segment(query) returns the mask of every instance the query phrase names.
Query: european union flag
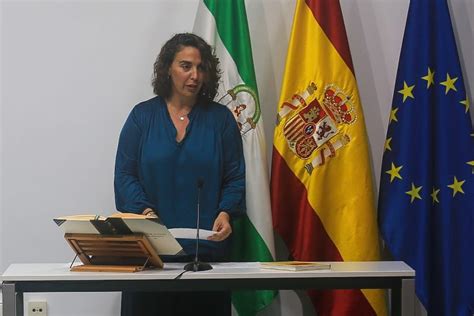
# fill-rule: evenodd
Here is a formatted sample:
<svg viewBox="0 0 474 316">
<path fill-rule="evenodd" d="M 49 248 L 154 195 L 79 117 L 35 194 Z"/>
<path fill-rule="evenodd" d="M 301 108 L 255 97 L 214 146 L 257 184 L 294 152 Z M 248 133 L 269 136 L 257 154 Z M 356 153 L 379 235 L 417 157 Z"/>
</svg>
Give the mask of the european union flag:
<svg viewBox="0 0 474 316">
<path fill-rule="evenodd" d="M 386 245 L 396 260 L 403 260 L 416 270 L 416 293 L 430 315 L 472 315 L 474 311 L 474 141 L 469 110 L 469 102 L 465 89 L 449 12 L 446 0 L 411 0 L 403 41 L 384 151 L 379 198 L 379 222 Z"/>
</svg>

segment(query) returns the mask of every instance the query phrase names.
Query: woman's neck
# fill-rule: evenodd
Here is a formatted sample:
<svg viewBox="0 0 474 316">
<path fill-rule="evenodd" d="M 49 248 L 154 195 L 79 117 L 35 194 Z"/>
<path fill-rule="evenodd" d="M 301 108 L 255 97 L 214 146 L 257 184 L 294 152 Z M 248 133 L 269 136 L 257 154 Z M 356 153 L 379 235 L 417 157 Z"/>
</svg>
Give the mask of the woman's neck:
<svg viewBox="0 0 474 316">
<path fill-rule="evenodd" d="M 194 105 L 196 101 L 195 98 L 185 98 L 177 96 L 170 96 L 166 101 L 167 105 L 178 111 L 187 110 L 191 110 Z"/>
</svg>

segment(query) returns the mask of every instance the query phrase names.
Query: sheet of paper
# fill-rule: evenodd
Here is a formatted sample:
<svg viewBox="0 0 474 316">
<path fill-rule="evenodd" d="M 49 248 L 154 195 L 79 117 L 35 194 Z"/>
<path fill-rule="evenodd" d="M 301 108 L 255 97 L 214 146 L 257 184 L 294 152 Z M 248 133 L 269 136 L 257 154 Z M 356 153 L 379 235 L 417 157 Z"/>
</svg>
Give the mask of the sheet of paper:
<svg viewBox="0 0 474 316">
<path fill-rule="evenodd" d="M 171 228 L 173 229 L 169 229 L 169 231 L 175 238 L 196 239 L 196 235 L 197 229 L 191 228 Z M 200 229 L 199 232 L 199 239 L 203 240 L 207 240 L 207 238 L 211 236 L 216 233 L 216 232 L 209 230 Z"/>
</svg>

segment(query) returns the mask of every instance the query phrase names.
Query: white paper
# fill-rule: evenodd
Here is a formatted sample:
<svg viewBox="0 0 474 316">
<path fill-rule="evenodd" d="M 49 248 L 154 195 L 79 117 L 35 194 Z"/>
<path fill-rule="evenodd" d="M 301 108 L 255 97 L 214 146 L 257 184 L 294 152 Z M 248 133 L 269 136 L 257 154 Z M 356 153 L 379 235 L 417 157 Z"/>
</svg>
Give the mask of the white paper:
<svg viewBox="0 0 474 316">
<path fill-rule="evenodd" d="M 191 228 L 171 228 L 173 229 L 169 229 L 169 231 L 174 237 L 175 238 L 192 239 L 196 239 L 196 237 L 197 229 Z M 199 232 L 199 239 L 203 240 L 207 240 L 207 238 L 213 235 L 218 232 L 208 230 L 200 229 Z"/>
</svg>

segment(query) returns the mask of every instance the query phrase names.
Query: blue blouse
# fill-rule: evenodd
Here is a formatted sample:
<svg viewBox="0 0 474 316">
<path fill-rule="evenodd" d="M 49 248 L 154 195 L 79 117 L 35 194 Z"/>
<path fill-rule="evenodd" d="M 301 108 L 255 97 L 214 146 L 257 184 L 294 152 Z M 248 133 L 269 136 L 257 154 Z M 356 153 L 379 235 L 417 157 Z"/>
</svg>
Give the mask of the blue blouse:
<svg viewBox="0 0 474 316">
<path fill-rule="evenodd" d="M 148 207 L 156 211 L 161 219 L 168 228 L 196 228 L 196 211 L 199 180 L 203 183 L 200 199 L 200 228 L 211 230 L 215 219 L 220 211 L 225 211 L 232 217 L 239 216 L 244 210 L 245 200 L 245 166 L 240 132 L 232 114 L 225 106 L 213 102 L 207 105 L 196 105 L 188 115 L 189 121 L 184 139 L 180 142 L 176 141 L 176 131 L 163 99 L 158 96 L 136 105 L 130 114 L 121 132 L 117 151 L 114 182 L 116 206 L 120 212 L 142 213 Z M 200 253 L 220 257 L 226 254 L 230 238 L 221 242 L 200 241 Z M 194 254 L 195 240 L 178 240 L 187 254 Z"/>
</svg>

